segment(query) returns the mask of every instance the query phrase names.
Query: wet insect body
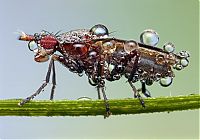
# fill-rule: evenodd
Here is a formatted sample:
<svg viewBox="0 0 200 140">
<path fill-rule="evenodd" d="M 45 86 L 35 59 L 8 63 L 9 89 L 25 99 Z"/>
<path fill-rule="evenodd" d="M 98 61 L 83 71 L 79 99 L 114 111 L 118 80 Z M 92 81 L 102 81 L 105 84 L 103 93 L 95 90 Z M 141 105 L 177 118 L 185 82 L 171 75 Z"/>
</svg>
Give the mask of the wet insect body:
<svg viewBox="0 0 200 140">
<path fill-rule="evenodd" d="M 185 51 L 181 51 L 180 53 L 174 53 L 175 48 L 173 44 L 169 42 L 164 45 L 163 49 L 155 47 L 159 40 L 158 34 L 152 30 L 145 30 L 140 36 L 140 42 L 132 40 L 125 40 L 109 37 L 109 33 L 107 28 L 104 25 L 98 24 L 89 29 L 83 29 L 75 30 L 60 34 L 58 33 L 55 34 L 44 31 L 30 35 L 23 33 L 20 36 L 18 40 L 29 41 L 28 48 L 35 53 L 34 58 L 35 62 L 45 62 L 50 59 L 49 66 L 45 81 L 35 93 L 20 102 L 19 105 L 21 106 L 28 102 L 41 92 L 50 80 L 50 76 L 52 71 L 52 82 L 53 84 L 50 99 L 53 100 L 56 81 L 55 65 L 53 61 L 58 61 L 70 71 L 79 75 L 86 74 L 88 78 L 88 82 L 93 86 L 97 87 L 98 98 L 101 99 L 101 93 L 105 102 L 106 112 L 105 118 L 111 114 L 109 104 L 105 92 L 105 81 L 113 81 L 118 80 L 123 76 L 127 77 L 128 82 L 133 89 L 134 97 L 139 99 L 142 106 L 145 107 L 145 104 L 140 94 L 144 94 L 146 97 L 150 97 L 150 92 L 146 89 L 146 85 L 151 85 L 155 82 L 159 82 L 161 86 L 169 86 L 172 82 L 174 75 L 172 69 L 180 70 L 189 65 L 188 56 L 189 58 L 189 53 Z M 132 84 L 138 81 L 140 81 L 142 86 L 139 90 Z"/>
</svg>

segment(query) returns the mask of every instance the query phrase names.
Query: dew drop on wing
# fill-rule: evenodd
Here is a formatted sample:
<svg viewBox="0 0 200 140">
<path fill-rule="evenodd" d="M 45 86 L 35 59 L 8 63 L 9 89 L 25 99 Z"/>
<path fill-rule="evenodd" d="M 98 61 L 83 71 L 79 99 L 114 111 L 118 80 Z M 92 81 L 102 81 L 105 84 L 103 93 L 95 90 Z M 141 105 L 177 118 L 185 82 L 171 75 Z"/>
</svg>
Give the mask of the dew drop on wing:
<svg viewBox="0 0 200 140">
<path fill-rule="evenodd" d="M 138 48 L 138 45 L 136 41 L 130 40 L 131 41 L 126 41 L 124 45 L 124 48 L 125 52 L 129 53 Z"/>
<path fill-rule="evenodd" d="M 182 58 L 180 62 L 183 67 L 184 67 L 188 66 L 189 62 L 187 59 L 183 58 L 183 60 Z"/>
<path fill-rule="evenodd" d="M 170 42 L 166 43 L 163 47 L 164 51 L 169 52 L 167 53 L 171 53 L 174 52 L 175 48 L 174 44 L 173 44 Z"/>
<path fill-rule="evenodd" d="M 159 37 L 157 33 L 158 32 L 153 31 L 155 30 L 148 29 L 144 31 L 143 31 L 140 36 L 140 39 L 141 43 L 148 45 L 153 46 L 155 47 L 158 43 L 159 41 Z"/>
</svg>

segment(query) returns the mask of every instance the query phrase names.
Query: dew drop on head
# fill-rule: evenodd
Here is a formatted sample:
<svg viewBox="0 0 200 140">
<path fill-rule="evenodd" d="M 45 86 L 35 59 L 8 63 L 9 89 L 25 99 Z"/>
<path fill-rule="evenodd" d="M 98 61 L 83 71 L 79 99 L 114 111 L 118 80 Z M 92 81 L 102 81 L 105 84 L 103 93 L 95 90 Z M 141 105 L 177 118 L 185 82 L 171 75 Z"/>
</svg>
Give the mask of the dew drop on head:
<svg viewBox="0 0 200 140">
<path fill-rule="evenodd" d="M 94 26 L 90 29 L 90 33 L 93 35 L 95 35 L 99 37 L 104 36 L 108 36 L 109 34 L 108 29 L 106 28 L 107 27 L 101 24 L 98 24 Z"/>
</svg>

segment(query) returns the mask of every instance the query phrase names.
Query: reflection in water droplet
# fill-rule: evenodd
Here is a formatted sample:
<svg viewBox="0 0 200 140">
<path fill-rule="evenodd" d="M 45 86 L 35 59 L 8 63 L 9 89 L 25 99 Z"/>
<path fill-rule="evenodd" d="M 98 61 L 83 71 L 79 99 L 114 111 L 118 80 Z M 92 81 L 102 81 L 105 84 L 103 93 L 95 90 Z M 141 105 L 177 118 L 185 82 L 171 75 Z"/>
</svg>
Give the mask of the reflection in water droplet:
<svg viewBox="0 0 200 140">
<path fill-rule="evenodd" d="M 173 44 L 170 42 L 166 43 L 163 47 L 164 51 L 171 53 L 174 52 L 175 48 L 174 44 Z"/>
<path fill-rule="evenodd" d="M 105 53 L 113 53 L 116 49 L 115 42 L 113 41 L 107 41 L 108 42 L 104 42 L 102 45 L 102 51 Z"/>
<path fill-rule="evenodd" d="M 179 64 L 178 64 L 175 66 L 176 70 L 182 70 L 183 68 L 183 66 Z"/>
<path fill-rule="evenodd" d="M 138 48 L 138 45 L 136 41 L 130 40 L 131 41 L 126 41 L 124 45 L 124 50 L 128 53 L 129 53 Z"/>
<path fill-rule="evenodd" d="M 96 58 L 97 52 L 93 51 L 92 51 L 89 53 L 89 56 L 94 58 L 95 56 Z"/>
<path fill-rule="evenodd" d="M 28 44 L 29 50 L 32 51 L 36 51 L 38 48 L 38 44 L 34 41 L 30 41 Z"/>
<path fill-rule="evenodd" d="M 171 77 L 164 77 L 166 78 L 161 78 L 160 81 L 160 85 L 164 87 L 166 87 L 170 85 L 171 85 L 171 84 L 173 80 L 173 78 Z"/>
<path fill-rule="evenodd" d="M 152 46 L 156 46 L 158 44 L 159 40 L 159 36 L 158 35 L 154 30 L 148 29 L 149 30 L 145 30 L 145 31 L 141 33 L 140 38 L 141 43 Z"/>
<path fill-rule="evenodd" d="M 183 67 L 184 67 L 188 66 L 189 62 L 188 60 L 183 58 L 183 60 L 182 58 L 180 62 Z"/>
<path fill-rule="evenodd" d="M 98 24 L 94 26 L 90 29 L 90 33 L 93 35 L 95 35 L 99 37 L 100 36 L 106 36 L 104 35 L 108 36 L 109 34 L 108 30 L 105 26 L 101 24 Z"/>
</svg>

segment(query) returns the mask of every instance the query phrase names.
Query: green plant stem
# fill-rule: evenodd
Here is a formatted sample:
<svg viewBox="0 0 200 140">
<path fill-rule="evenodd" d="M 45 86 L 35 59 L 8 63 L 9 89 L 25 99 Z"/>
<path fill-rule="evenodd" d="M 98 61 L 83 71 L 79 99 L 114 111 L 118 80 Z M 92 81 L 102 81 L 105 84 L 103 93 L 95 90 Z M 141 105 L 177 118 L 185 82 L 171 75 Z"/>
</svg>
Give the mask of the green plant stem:
<svg viewBox="0 0 200 140">
<path fill-rule="evenodd" d="M 0 100 L 0 116 L 88 116 L 105 115 L 105 106 L 103 100 L 61 100 L 49 101 L 51 100 L 33 100 L 21 107 L 17 104 L 22 100 L 18 99 L 9 99 L 5 100 Z M 193 94 L 195 95 L 182 96 L 170 97 L 148 98 L 144 99 L 146 107 L 144 109 L 140 104 L 138 99 L 117 99 L 109 100 L 110 108 L 112 115 L 127 114 L 153 113 L 154 112 L 169 112 L 174 111 L 199 109 L 200 107 L 199 101 L 200 101 L 200 94 Z"/>
</svg>

